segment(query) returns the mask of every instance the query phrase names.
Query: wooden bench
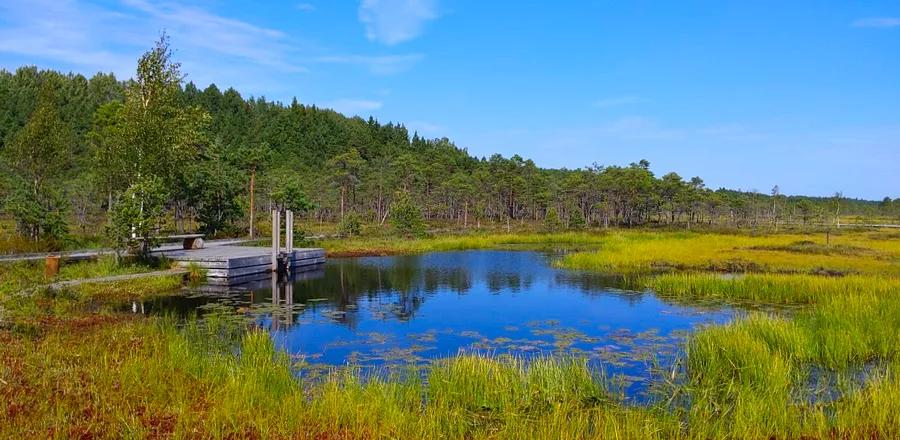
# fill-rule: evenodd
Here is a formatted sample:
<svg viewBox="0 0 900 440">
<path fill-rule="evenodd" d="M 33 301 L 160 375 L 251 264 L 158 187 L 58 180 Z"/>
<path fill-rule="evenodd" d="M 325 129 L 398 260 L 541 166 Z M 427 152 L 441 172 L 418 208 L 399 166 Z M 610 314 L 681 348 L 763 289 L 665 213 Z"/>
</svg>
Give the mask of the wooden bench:
<svg viewBox="0 0 900 440">
<path fill-rule="evenodd" d="M 204 234 L 182 234 L 178 235 L 161 236 L 157 238 L 162 242 L 171 242 L 182 241 L 183 245 L 183 249 L 187 250 L 196 249 L 201 249 L 205 246 L 203 240 Z"/>
</svg>

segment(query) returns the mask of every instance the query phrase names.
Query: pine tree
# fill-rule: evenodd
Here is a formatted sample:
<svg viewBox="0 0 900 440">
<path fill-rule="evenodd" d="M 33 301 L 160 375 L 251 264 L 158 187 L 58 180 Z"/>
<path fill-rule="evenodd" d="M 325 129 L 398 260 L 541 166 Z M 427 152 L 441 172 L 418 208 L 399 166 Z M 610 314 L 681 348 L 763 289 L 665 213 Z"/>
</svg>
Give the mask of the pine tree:
<svg viewBox="0 0 900 440">
<path fill-rule="evenodd" d="M 13 172 L 14 189 L 4 204 L 4 209 L 15 218 L 21 232 L 34 241 L 43 238 L 59 241 L 64 238 L 68 230 L 65 213 L 67 207 L 61 186 L 62 175 L 70 164 L 73 136 L 70 129 L 60 118 L 56 110 L 55 95 L 50 85 L 45 83 L 41 90 L 37 105 L 27 123 L 14 137 L 8 148 L 3 151 L 5 160 Z"/>
<path fill-rule="evenodd" d="M 397 233 L 407 237 L 422 237 L 425 233 L 425 224 L 421 209 L 413 201 L 408 192 L 401 191 L 396 194 L 394 201 L 391 206 L 391 222 Z"/>
</svg>

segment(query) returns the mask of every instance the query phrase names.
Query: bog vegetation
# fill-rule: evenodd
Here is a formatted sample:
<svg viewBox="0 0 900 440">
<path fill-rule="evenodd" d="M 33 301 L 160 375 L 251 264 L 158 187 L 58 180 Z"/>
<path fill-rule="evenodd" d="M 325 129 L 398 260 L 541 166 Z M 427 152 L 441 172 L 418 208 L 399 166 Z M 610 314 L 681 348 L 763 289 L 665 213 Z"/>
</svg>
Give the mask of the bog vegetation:
<svg viewBox="0 0 900 440">
<path fill-rule="evenodd" d="M 417 374 L 376 375 L 352 368 L 335 368 L 323 378 L 296 378 L 305 364 L 276 349 L 266 331 L 247 325 L 241 315 L 215 314 L 182 322 L 167 317 L 135 318 L 115 311 L 121 301 L 171 293 L 181 282 L 170 277 L 109 285 L 90 285 L 54 292 L 39 289 L 31 295 L 20 295 L 20 287 L 45 282 L 38 266 L 3 265 L 2 279 L 22 281 L 0 285 L 2 320 L 0 359 L 0 433 L 4 436 L 49 436 L 209 437 L 476 438 L 893 438 L 900 434 L 899 377 L 900 279 L 896 274 L 900 243 L 890 232 L 842 232 L 827 246 L 820 234 L 804 236 L 824 249 L 832 245 L 838 258 L 848 251 L 891 264 L 873 267 L 863 259 L 807 262 L 828 253 L 809 251 L 809 243 L 791 247 L 798 237 L 791 235 L 721 235 L 721 254 L 708 250 L 700 254 L 715 259 L 739 242 L 754 265 L 739 266 L 747 270 L 722 274 L 684 252 L 660 253 L 653 259 L 666 264 L 648 265 L 621 244 L 662 246 L 671 249 L 696 247 L 696 238 L 714 239 L 705 234 L 590 231 L 582 233 L 457 236 L 401 241 L 417 245 L 390 248 L 391 253 L 486 247 L 567 248 L 571 257 L 612 254 L 600 271 L 623 269 L 634 289 L 651 288 L 670 301 L 714 301 L 748 305 L 786 304 L 800 307 L 787 316 L 754 311 L 728 325 L 703 328 L 687 339 L 684 355 L 671 371 L 658 371 L 655 396 L 647 405 L 626 404 L 605 376 L 578 358 L 550 357 L 527 361 L 511 357 L 460 356 L 438 361 Z M 147 270 L 142 266 L 121 267 L 109 260 L 65 266 L 60 278 L 78 277 L 111 270 L 130 271 Z M 361 237 L 342 240 L 345 252 L 370 252 L 381 239 Z M 766 263 L 775 253 L 781 271 L 775 274 Z"/>
<path fill-rule="evenodd" d="M 451 357 L 427 366 L 425 371 L 394 376 L 364 374 L 353 368 L 336 368 L 321 380 L 297 379 L 303 365 L 276 348 L 268 334 L 233 314 L 208 314 L 203 319 L 139 318 L 118 312 L 129 300 L 180 293 L 181 279 L 166 277 L 48 289 L 52 281 L 155 270 L 166 262 L 127 262 L 111 258 L 63 266 L 60 274 L 48 279 L 37 264 L 0 264 L 0 438 L 176 437 L 260 438 L 897 438 L 900 434 L 900 234 L 886 230 L 837 228 L 842 223 L 896 221 L 899 202 L 783 196 L 776 187 L 766 194 L 706 188 L 700 178 L 684 179 L 672 172 L 657 178 L 645 160 L 626 166 L 593 166 L 576 170 L 543 169 L 520 157 L 475 158 L 446 139 L 424 139 L 400 125 L 353 118 L 293 101 L 287 105 L 185 82 L 164 38 L 141 58 L 135 79 L 126 82 L 102 73 L 90 79 L 27 67 L 0 74 L 0 178 L 3 252 L 110 245 L 145 256 L 161 230 L 201 230 L 215 236 L 265 232 L 265 211 L 284 207 L 306 215 L 306 228 L 337 235 L 318 241 L 333 255 L 369 255 L 502 247 L 567 250 L 555 263 L 561 267 L 620 275 L 632 289 L 650 289 L 671 301 L 794 306 L 788 317 L 753 311 L 731 324 L 702 328 L 689 337 L 675 369 L 658 373 L 655 399 L 645 406 L 627 404 L 610 388 L 608 379 L 578 358 Z"/>
</svg>

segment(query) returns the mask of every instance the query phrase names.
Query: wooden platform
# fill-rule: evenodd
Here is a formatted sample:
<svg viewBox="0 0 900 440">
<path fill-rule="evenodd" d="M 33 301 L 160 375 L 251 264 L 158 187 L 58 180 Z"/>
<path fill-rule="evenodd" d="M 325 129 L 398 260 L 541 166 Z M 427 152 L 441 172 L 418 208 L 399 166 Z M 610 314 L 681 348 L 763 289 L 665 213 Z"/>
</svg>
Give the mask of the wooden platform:
<svg viewBox="0 0 900 440">
<path fill-rule="evenodd" d="M 272 272 L 272 249 L 265 247 L 230 246 L 217 246 L 200 249 L 186 250 L 174 250 L 162 252 L 166 257 L 178 262 L 179 266 L 186 267 L 194 263 L 205 269 L 208 283 L 233 284 L 252 275 Z M 320 248 L 302 248 L 294 250 L 291 254 L 281 253 L 281 258 L 289 259 L 292 272 L 298 272 L 315 269 L 325 262 L 325 250 Z"/>
</svg>

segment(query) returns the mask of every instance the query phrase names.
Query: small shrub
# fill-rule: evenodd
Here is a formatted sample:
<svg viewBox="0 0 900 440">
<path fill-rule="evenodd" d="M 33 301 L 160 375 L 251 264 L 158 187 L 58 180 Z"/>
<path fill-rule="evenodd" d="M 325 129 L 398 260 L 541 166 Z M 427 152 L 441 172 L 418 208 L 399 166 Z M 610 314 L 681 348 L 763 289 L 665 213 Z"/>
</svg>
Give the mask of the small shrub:
<svg viewBox="0 0 900 440">
<path fill-rule="evenodd" d="M 576 230 L 583 230 L 586 226 L 586 220 L 584 214 L 580 208 L 575 207 L 571 211 L 569 217 L 569 229 Z"/>
<path fill-rule="evenodd" d="M 359 216 L 355 213 L 352 212 L 345 215 L 338 225 L 338 234 L 342 237 L 360 236 L 361 232 L 361 222 Z"/>
<path fill-rule="evenodd" d="M 561 223 L 556 208 L 549 208 L 545 217 L 543 226 L 542 231 L 549 233 L 558 232 L 561 228 Z"/>
<path fill-rule="evenodd" d="M 412 237 L 421 237 L 425 235 L 425 225 L 423 216 L 420 208 L 414 202 L 408 192 L 398 192 L 394 201 L 391 206 L 391 222 L 396 231 L 403 236 Z"/>
</svg>

